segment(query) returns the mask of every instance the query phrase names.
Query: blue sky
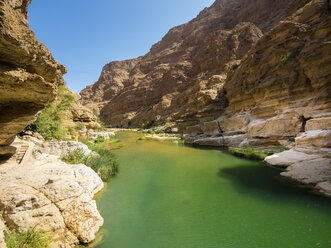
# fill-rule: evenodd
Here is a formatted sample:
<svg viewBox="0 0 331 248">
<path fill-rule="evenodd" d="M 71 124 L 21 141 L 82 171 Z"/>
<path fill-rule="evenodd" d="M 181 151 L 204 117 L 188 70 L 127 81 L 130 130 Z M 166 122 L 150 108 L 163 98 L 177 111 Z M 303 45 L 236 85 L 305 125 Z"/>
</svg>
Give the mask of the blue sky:
<svg viewBox="0 0 331 248">
<path fill-rule="evenodd" d="M 195 17 L 203 8 L 211 5 L 215 0 L 92 0 L 33 0 L 29 8 L 30 28 L 35 31 L 37 38 L 41 41 L 51 50 L 54 57 L 68 69 L 65 79 L 70 89 L 77 93 L 87 85 L 94 83 L 99 77 L 103 66 L 110 61 L 133 58 L 143 55 L 149 51 L 150 47 L 164 36 L 170 28 L 185 23 Z"/>
</svg>

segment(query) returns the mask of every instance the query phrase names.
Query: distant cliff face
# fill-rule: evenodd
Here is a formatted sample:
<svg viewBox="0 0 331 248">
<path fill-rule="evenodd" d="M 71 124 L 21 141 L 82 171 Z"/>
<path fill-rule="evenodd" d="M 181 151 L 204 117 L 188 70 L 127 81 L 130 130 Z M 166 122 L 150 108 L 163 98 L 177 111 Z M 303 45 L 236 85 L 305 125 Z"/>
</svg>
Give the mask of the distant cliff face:
<svg viewBox="0 0 331 248">
<path fill-rule="evenodd" d="M 229 73 L 225 85 L 226 95 L 229 105 L 222 117 L 220 122 L 223 134 L 230 134 L 234 131 L 245 134 L 251 143 L 260 143 L 266 141 L 273 141 L 286 140 L 290 137 L 296 137 L 300 132 L 331 129 L 331 12 L 331 7 L 327 0 L 316 0 L 310 2 L 293 14 L 279 23 L 259 40 L 254 47 L 245 57 L 233 73 Z M 234 127 L 233 122 L 242 123 L 240 128 Z"/>
<path fill-rule="evenodd" d="M 21 131 L 29 124 L 34 121 L 36 114 L 43 108 L 45 104 L 53 100 L 56 96 L 58 84 L 62 84 L 63 80 L 62 76 L 66 71 L 65 67 L 55 61 L 50 52 L 45 46 L 36 39 L 33 32 L 28 28 L 27 8 L 31 0 L 0 0 L 0 145 L 10 144 L 13 138 L 17 133 Z"/>
<path fill-rule="evenodd" d="M 188 23 L 171 29 L 160 42 L 152 46 L 150 53 L 136 59 L 118 62 L 112 62 L 104 67 L 98 82 L 88 87 L 81 92 L 83 104 L 99 111 L 103 121 L 114 126 L 119 125 L 127 126 L 129 122 L 136 127 L 147 121 L 155 120 L 159 123 L 164 123 L 170 121 L 182 122 L 207 117 L 218 117 L 228 105 L 223 88 L 228 72 L 232 70 L 261 37 L 277 23 L 307 1 L 267 0 L 258 1 L 238 0 L 217 0 L 210 8 L 206 8 L 194 19 Z"/>
</svg>

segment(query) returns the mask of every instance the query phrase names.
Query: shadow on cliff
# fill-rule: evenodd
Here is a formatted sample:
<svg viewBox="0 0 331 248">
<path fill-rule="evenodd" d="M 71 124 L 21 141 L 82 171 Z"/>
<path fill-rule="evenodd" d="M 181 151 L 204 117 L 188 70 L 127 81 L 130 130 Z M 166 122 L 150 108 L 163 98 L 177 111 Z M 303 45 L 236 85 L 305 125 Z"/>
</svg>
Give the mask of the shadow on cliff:
<svg viewBox="0 0 331 248">
<path fill-rule="evenodd" d="M 294 181 L 280 176 L 280 170 L 261 164 L 254 166 L 248 166 L 246 165 L 220 169 L 218 175 L 223 178 L 229 179 L 235 189 L 240 193 L 249 197 L 253 197 L 257 199 L 273 205 L 282 204 L 285 202 L 290 205 L 295 205 L 304 203 L 307 204 L 307 200 L 313 205 L 324 205 L 329 210 L 331 206 L 331 198 L 313 193 L 311 188 Z M 329 215 L 331 212 L 327 211 Z"/>
</svg>

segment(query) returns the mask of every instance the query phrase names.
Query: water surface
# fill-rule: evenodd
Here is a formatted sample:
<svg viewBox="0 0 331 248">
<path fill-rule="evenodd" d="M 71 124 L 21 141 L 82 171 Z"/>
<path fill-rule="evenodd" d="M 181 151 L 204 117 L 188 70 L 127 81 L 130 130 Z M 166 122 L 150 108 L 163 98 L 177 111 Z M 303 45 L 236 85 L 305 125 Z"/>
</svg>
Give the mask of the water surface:
<svg viewBox="0 0 331 248">
<path fill-rule="evenodd" d="M 308 192 L 280 179 L 279 172 L 260 163 L 237 158 L 217 150 L 204 150 L 166 142 L 148 141 L 137 141 L 138 134 L 125 132 L 118 135 L 124 146 L 115 152 L 120 164 L 120 173 L 116 178 L 111 180 L 106 191 L 98 202 L 98 206 L 105 221 L 103 233 L 103 242 L 96 248 L 288 248 L 331 247 L 331 201 L 326 198 L 310 194 Z"/>
</svg>

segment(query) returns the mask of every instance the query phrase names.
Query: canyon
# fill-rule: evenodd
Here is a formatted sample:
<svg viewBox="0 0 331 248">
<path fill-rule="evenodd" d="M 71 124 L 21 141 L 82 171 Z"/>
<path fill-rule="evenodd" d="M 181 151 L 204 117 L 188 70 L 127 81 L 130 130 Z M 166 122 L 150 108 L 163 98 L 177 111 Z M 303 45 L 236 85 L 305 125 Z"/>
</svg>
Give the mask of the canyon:
<svg viewBox="0 0 331 248">
<path fill-rule="evenodd" d="M 73 128 L 82 123 L 85 133 L 95 138 L 111 134 L 96 132 L 100 127 L 96 112 L 107 126 L 129 128 L 153 125 L 174 135 L 181 136 L 188 145 L 217 147 L 280 146 L 289 149 L 265 158 L 265 163 L 282 169 L 281 175 L 308 185 L 324 195 L 331 196 L 331 6 L 331 0 L 263 0 L 259 1 L 237 0 L 217 0 L 188 23 L 173 28 L 143 56 L 123 61 L 115 61 L 105 65 L 98 81 L 82 90 L 79 96 L 66 88 L 63 76 L 67 69 L 55 60 L 47 47 L 37 40 L 28 23 L 28 6 L 32 0 L 0 0 L 0 158 L 11 156 L 13 161 L 24 147 L 31 159 L 20 158 L 22 162 L 0 164 L 0 246 L 5 248 L 4 233 L 17 229 L 21 231 L 33 229 L 51 232 L 55 238 L 53 247 L 72 247 L 79 243 L 90 243 L 104 223 L 93 198 L 105 186 L 96 172 L 84 165 L 68 165 L 59 159 L 63 153 L 80 147 L 87 153 L 92 152 L 80 142 L 47 142 L 37 134 L 26 133 L 21 141 L 15 137 L 37 119 L 43 109 L 56 101 L 59 91 L 65 87 L 73 99 L 73 103 L 64 113 L 64 128 Z"/>
<path fill-rule="evenodd" d="M 323 186 L 322 191 L 330 194 L 331 162 L 330 158 L 331 122 L 331 24 L 331 12 L 330 1 L 323 0 L 303 1 L 278 1 L 266 0 L 255 2 L 240 0 L 232 1 L 218 0 L 210 7 L 205 9 L 193 20 L 170 30 L 161 41 L 155 44 L 146 55 L 131 60 L 111 62 L 104 67 L 98 81 L 81 91 L 82 104 L 100 113 L 101 119 L 108 125 L 123 127 L 139 127 L 145 123 L 153 123 L 181 133 L 187 144 L 221 147 L 268 146 L 282 146 L 292 149 L 290 153 L 279 153 L 279 159 L 289 159 L 294 154 L 299 155 L 303 158 L 308 154 L 316 154 L 315 160 L 309 162 L 321 177 L 312 181 L 304 179 L 310 176 L 303 165 L 301 176 L 295 176 L 292 172 L 282 173 L 302 182 Z M 283 164 L 282 168 L 291 170 L 293 164 L 303 164 L 300 158 L 291 163 Z M 267 159 L 270 164 L 277 166 L 279 161 Z"/>
</svg>

